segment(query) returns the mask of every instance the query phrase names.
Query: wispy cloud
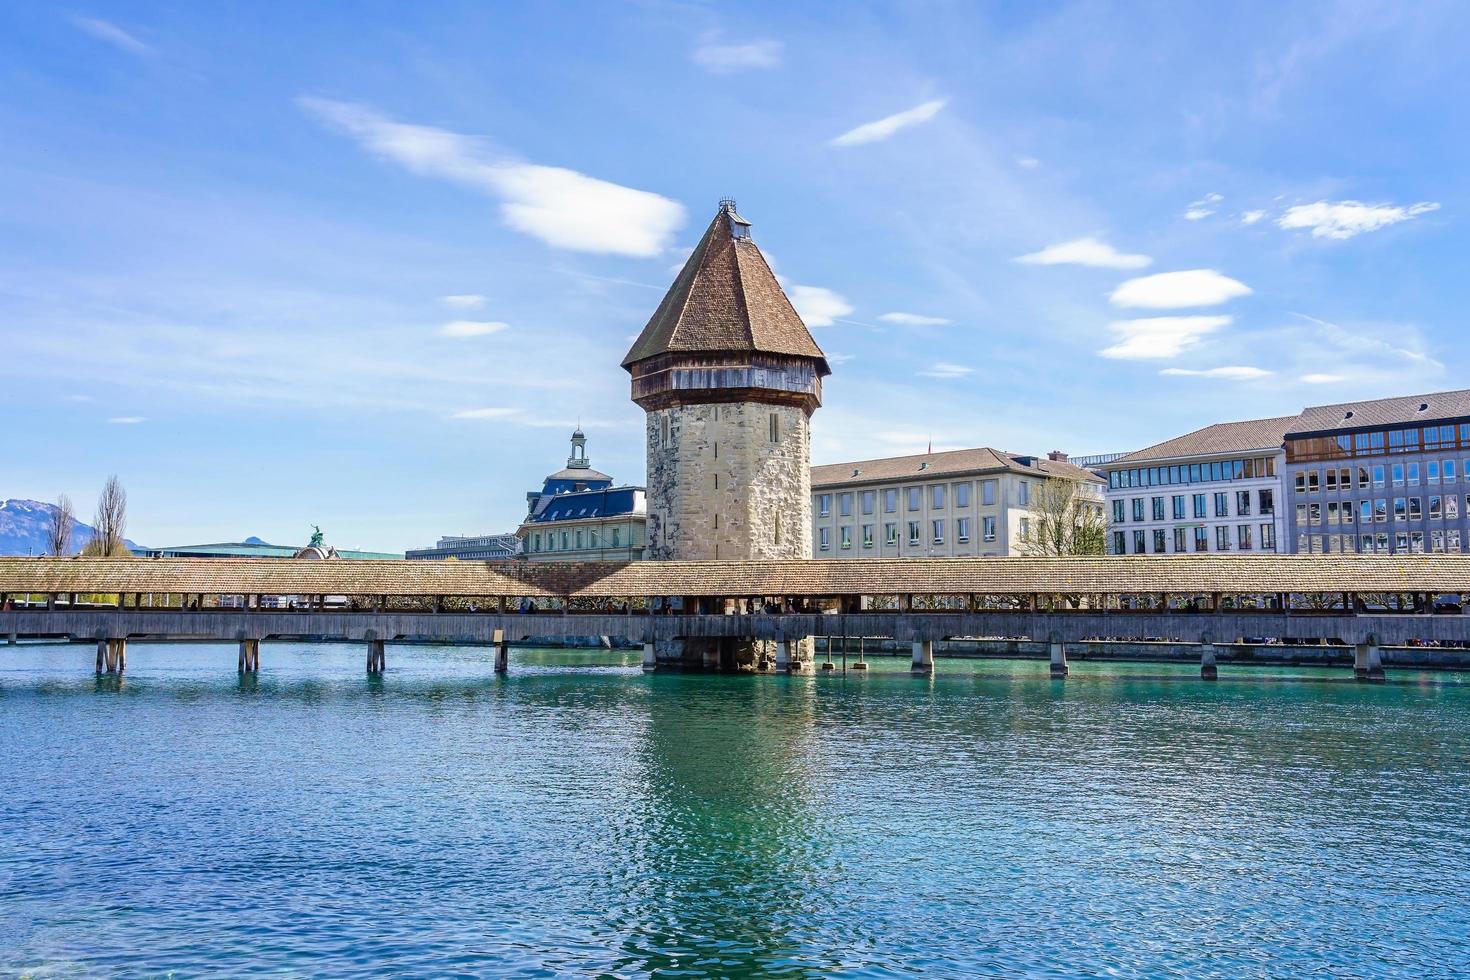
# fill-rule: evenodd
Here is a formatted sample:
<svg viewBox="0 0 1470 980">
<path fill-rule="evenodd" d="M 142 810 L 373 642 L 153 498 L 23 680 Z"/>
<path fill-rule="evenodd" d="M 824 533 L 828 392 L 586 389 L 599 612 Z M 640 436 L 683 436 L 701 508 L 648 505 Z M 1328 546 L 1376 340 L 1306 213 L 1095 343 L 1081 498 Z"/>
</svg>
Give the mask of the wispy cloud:
<svg viewBox="0 0 1470 980">
<path fill-rule="evenodd" d="M 1187 220 L 1194 221 L 1201 220 L 1216 213 L 1217 206 L 1223 199 L 1222 195 L 1212 192 L 1205 195 L 1199 199 L 1190 203 L 1182 216 Z"/>
<path fill-rule="evenodd" d="M 953 321 L 947 318 L 902 312 L 890 312 L 879 315 L 878 319 L 884 322 L 902 326 L 939 326 L 951 324 Z"/>
<path fill-rule="evenodd" d="M 332 128 L 351 137 L 370 152 L 418 174 L 453 181 L 500 199 L 505 224 L 553 247 L 577 251 L 645 257 L 661 254 L 684 221 L 686 212 L 680 204 L 655 193 L 629 188 L 564 168 L 520 162 L 494 155 L 481 140 L 439 128 L 396 122 L 363 105 L 302 96 L 297 101 L 302 108 Z"/>
<path fill-rule="evenodd" d="M 1325 200 L 1288 208 L 1277 221 L 1278 226 L 1287 230 L 1311 230 L 1312 237 L 1344 240 L 1366 232 L 1374 231 L 1440 209 L 1438 202 L 1422 202 L 1406 206 L 1382 204 L 1371 205 L 1356 201 L 1329 202 Z"/>
<path fill-rule="evenodd" d="M 1244 211 L 1240 217 L 1241 223 L 1248 226 L 1256 224 L 1266 216 L 1267 211 L 1263 209 Z"/>
<path fill-rule="evenodd" d="M 1109 297 L 1113 306 L 1155 309 L 1172 309 L 1218 305 L 1235 298 L 1252 294 L 1251 288 L 1214 270 L 1198 269 L 1156 274 L 1130 279 L 1119 285 Z"/>
<path fill-rule="evenodd" d="M 1017 167 L 1027 170 L 1033 170 L 1039 168 L 1041 164 L 1040 160 L 1034 157 L 1021 157 L 1016 160 Z"/>
<path fill-rule="evenodd" d="M 439 327 L 438 334 L 445 337 L 464 338 L 489 335 L 500 332 L 508 328 L 508 323 L 494 321 L 454 320 Z"/>
<path fill-rule="evenodd" d="M 728 44 L 704 43 L 697 47 L 691 55 L 694 62 L 707 71 L 718 74 L 724 74 L 753 69 L 774 68 L 782 62 L 783 43 L 776 40 L 764 39 L 743 43 Z"/>
<path fill-rule="evenodd" d="M 963 377 L 973 373 L 974 368 L 949 362 L 936 362 L 927 369 L 916 373 L 921 376 L 939 379 L 953 379 Z"/>
<path fill-rule="evenodd" d="M 1270 376 L 1271 371 L 1250 366 L 1222 366 L 1217 368 L 1203 369 L 1167 368 L 1158 372 L 1163 376 L 1214 378 L 1233 380 L 1254 380 Z"/>
<path fill-rule="evenodd" d="M 1110 245 L 1092 237 L 1086 237 L 1046 247 L 1042 250 L 1017 257 L 1015 261 L 1023 264 L 1038 265 L 1061 265 L 1066 264 L 1115 269 L 1139 269 L 1150 265 L 1153 260 L 1148 255 L 1122 253 Z"/>
<path fill-rule="evenodd" d="M 793 306 L 808 327 L 830 326 L 840 318 L 853 312 L 854 308 L 846 298 L 832 290 L 822 287 L 793 284 L 786 286 L 786 291 Z"/>
<path fill-rule="evenodd" d="M 1199 342 L 1202 338 L 1227 326 L 1233 322 L 1232 316 L 1167 316 L 1113 322 L 1109 327 L 1119 338 L 1119 342 L 1098 352 L 1102 357 L 1126 360 L 1153 360 L 1173 358 Z"/>
<path fill-rule="evenodd" d="M 450 418 L 456 420 L 497 420 L 510 418 L 522 413 L 523 409 L 512 407 L 484 407 L 464 410 L 453 413 Z"/>
<path fill-rule="evenodd" d="M 830 144 L 836 146 L 851 146 L 885 140 L 901 130 L 927 121 L 935 116 L 945 105 L 947 100 L 938 99 L 926 102 L 907 110 L 853 128 L 830 140 Z"/>
<path fill-rule="evenodd" d="M 140 416 L 118 416 L 106 419 L 107 424 L 118 425 L 136 425 L 145 422 L 147 418 Z"/>
<path fill-rule="evenodd" d="M 155 53 L 155 49 L 124 29 L 108 21 L 92 17 L 74 16 L 69 19 L 74 26 L 94 38 L 133 55 L 142 56 L 149 56 Z"/>
<path fill-rule="evenodd" d="M 477 294 L 459 294 L 455 295 L 448 295 L 440 297 L 441 303 L 454 309 L 465 310 L 470 310 L 482 308 L 486 304 L 487 300 L 485 296 Z"/>
</svg>

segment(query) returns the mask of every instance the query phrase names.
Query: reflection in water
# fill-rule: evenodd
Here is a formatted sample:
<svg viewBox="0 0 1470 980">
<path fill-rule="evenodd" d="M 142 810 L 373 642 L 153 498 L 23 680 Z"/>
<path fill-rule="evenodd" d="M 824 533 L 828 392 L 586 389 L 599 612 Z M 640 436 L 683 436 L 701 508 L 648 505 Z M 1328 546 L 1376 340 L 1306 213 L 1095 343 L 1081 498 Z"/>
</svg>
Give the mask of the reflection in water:
<svg viewBox="0 0 1470 980">
<path fill-rule="evenodd" d="M 941 661 L 932 682 L 909 678 L 907 658 L 874 658 L 868 675 L 799 678 L 642 675 L 636 651 L 515 651 L 509 676 L 496 677 L 487 648 L 389 648 L 386 674 L 367 677 L 360 645 L 266 645 L 260 675 L 238 676 L 233 645 L 131 645 L 126 676 L 95 678 L 89 648 L 0 648 L 0 975 L 30 972 L 623 975 L 1097 975 L 1145 976 L 1450 975 L 1470 969 L 1470 778 L 1470 688 L 1462 675 L 1391 673 L 1388 685 L 1354 685 L 1343 672 L 1222 667 L 1219 683 L 1200 683 L 1196 668 L 1077 663 L 1065 683 L 1048 681 L 1045 663 Z"/>
</svg>

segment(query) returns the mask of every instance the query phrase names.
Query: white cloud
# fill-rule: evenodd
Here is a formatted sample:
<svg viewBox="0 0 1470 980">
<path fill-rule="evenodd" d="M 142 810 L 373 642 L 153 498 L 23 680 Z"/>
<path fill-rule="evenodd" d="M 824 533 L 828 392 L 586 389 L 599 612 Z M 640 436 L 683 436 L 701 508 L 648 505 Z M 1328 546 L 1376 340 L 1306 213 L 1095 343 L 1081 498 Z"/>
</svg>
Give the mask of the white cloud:
<svg viewBox="0 0 1470 980">
<path fill-rule="evenodd" d="M 1199 269 L 1156 274 L 1127 280 L 1117 287 L 1109 298 L 1114 306 L 1156 309 L 1171 309 L 1217 305 L 1234 298 L 1251 294 L 1252 290 L 1244 284 L 1213 270 Z"/>
<path fill-rule="evenodd" d="M 96 39 L 134 55 L 145 56 L 152 55 L 155 49 L 113 23 L 97 18 L 75 16 L 70 18 L 74 26 Z"/>
<path fill-rule="evenodd" d="M 511 407 L 487 407 L 459 411 L 452 414 L 449 418 L 457 420 L 495 420 L 513 417 L 521 413 L 523 409 Z"/>
<path fill-rule="evenodd" d="M 577 251 L 647 257 L 661 253 L 686 218 L 681 204 L 654 193 L 629 188 L 567 169 L 496 158 L 480 140 L 438 128 L 395 122 L 364 106 L 302 96 L 297 103 L 331 127 L 354 138 L 364 148 L 415 173 L 453 181 L 500 199 L 505 224 L 553 247 Z"/>
<path fill-rule="evenodd" d="M 456 295 L 448 295 L 440 297 L 440 301 L 445 305 L 455 309 L 470 310 L 482 308 L 486 304 L 487 300 L 485 296 L 477 294 L 460 294 Z"/>
<path fill-rule="evenodd" d="M 934 117 L 946 105 L 946 100 L 939 99 L 926 102 L 907 110 L 856 127 L 830 140 L 830 144 L 836 146 L 850 146 L 885 140 L 900 130 L 922 123 Z"/>
<path fill-rule="evenodd" d="M 1407 206 L 1379 204 L 1371 205 L 1355 201 L 1328 202 L 1324 200 L 1312 204 L 1298 205 L 1288 208 L 1276 223 L 1284 230 L 1311 229 L 1312 237 L 1342 240 L 1350 238 L 1362 233 L 1380 229 L 1438 209 L 1440 205 L 1435 202 L 1422 202 Z"/>
<path fill-rule="evenodd" d="M 703 44 L 696 48 L 692 54 L 693 61 L 711 73 L 724 74 L 750 69 L 776 68 L 781 62 L 783 46 L 780 41 L 767 39 L 737 44 Z"/>
<path fill-rule="evenodd" d="M 1020 169 L 1032 170 L 1040 167 L 1040 162 L 1037 158 L 1031 157 L 1021 157 L 1016 160 L 1016 164 Z"/>
<path fill-rule="evenodd" d="M 119 416 L 106 419 L 108 424 L 121 425 L 133 425 L 140 424 L 146 421 L 146 417 L 136 416 Z"/>
<path fill-rule="evenodd" d="M 1160 375 L 1165 376 L 1220 378 L 1232 380 L 1252 380 L 1270 376 L 1272 372 L 1251 366 L 1224 366 L 1208 369 L 1197 369 L 1167 368 L 1160 371 Z"/>
<path fill-rule="evenodd" d="M 854 355 L 843 353 L 829 353 L 827 355 L 827 359 L 830 365 L 839 365 L 847 363 L 854 359 Z"/>
<path fill-rule="evenodd" d="M 1301 376 L 1300 380 L 1304 383 L 1311 384 L 1327 384 L 1334 383 L 1346 380 L 1346 376 L 1337 374 L 1317 373 L 1311 373 Z"/>
<path fill-rule="evenodd" d="M 446 337 L 463 338 L 490 335 L 507 329 L 509 325 L 503 322 L 486 321 L 456 320 L 447 323 L 440 327 L 438 331 L 439 335 Z"/>
<path fill-rule="evenodd" d="M 1216 213 L 1216 206 L 1223 200 L 1223 196 L 1217 193 L 1208 193 L 1201 198 L 1190 203 L 1183 215 L 1186 220 L 1195 221 L 1208 217 Z"/>
<path fill-rule="evenodd" d="M 947 318 L 902 312 L 890 312 L 879 315 L 878 319 L 885 322 L 903 326 L 939 326 L 951 324 L 953 321 Z"/>
<path fill-rule="evenodd" d="M 786 291 L 793 306 L 808 327 L 830 326 L 838 319 L 852 313 L 854 308 L 845 297 L 827 288 L 802 285 L 791 285 L 786 287 Z"/>
<path fill-rule="evenodd" d="M 942 379 L 951 379 L 963 377 L 972 373 L 974 369 L 967 366 L 946 362 L 936 362 L 926 370 L 917 373 L 921 376 Z"/>
<path fill-rule="evenodd" d="M 1266 216 L 1267 211 L 1263 209 L 1251 210 L 1242 213 L 1240 219 L 1242 224 L 1247 226 L 1256 224 Z"/>
<path fill-rule="evenodd" d="M 1015 261 L 1025 264 L 1040 265 L 1070 264 L 1101 268 L 1122 269 L 1136 269 L 1146 267 L 1152 263 L 1151 257 L 1140 254 L 1121 253 L 1111 246 L 1092 237 L 1085 237 L 1047 247 L 1037 252 L 1017 257 Z"/>
<path fill-rule="evenodd" d="M 1119 342 L 1099 352 L 1101 356 L 1114 359 L 1135 360 L 1168 359 L 1195 345 L 1205 336 L 1233 323 L 1233 317 L 1223 316 L 1170 316 L 1118 321 L 1110 324 L 1110 329 L 1119 336 Z"/>
</svg>

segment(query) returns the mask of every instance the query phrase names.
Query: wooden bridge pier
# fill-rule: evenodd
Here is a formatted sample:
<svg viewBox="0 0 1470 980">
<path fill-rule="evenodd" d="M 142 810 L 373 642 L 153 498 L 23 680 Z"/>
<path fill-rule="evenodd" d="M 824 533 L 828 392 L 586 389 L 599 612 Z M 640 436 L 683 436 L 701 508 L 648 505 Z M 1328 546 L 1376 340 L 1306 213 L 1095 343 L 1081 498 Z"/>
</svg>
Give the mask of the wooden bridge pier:
<svg viewBox="0 0 1470 980">
<path fill-rule="evenodd" d="M 98 642 L 95 669 L 96 674 L 120 674 L 124 672 L 126 667 L 126 639 L 99 638 Z"/>
<path fill-rule="evenodd" d="M 239 644 L 239 650 L 237 660 L 237 673 L 258 673 L 260 665 L 260 639 L 240 639 Z"/>
<path fill-rule="evenodd" d="M 494 666 L 494 672 L 498 674 L 504 674 L 508 672 L 509 654 L 508 640 L 502 630 L 496 630 L 494 636 L 495 651 Z"/>
<path fill-rule="evenodd" d="M 859 645 L 857 661 L 851 665 L 851 669 L 861 671 L 865 671 L 869 669 L 869 665 L 865 662 L 865 637 L 859 636 Z"/>
<path fill-rule="evenodd" d="M 386 671 L 385 642 L 380 639 L 369 639 L 368 643 L 367 662 L 367 673 L 372 674 L 380 674 Z"/>
</svg>

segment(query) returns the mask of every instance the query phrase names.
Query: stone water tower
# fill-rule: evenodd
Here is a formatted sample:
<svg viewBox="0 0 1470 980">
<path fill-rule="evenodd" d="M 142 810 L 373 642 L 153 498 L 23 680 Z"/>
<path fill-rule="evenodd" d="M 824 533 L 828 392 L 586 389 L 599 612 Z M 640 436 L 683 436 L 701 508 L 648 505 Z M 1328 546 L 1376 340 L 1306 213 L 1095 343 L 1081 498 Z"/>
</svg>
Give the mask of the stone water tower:
<svg viewBox="0 0 1470 980">
<path fill-rule="evenodd" d="M 830 373 L 826 358 L 776 280 L 733 202 L 726 199 L 664 298 L 622 363 L 631 375 L 632 399 L 646 411 L 648 558 L 686 560 L 807 558 L 811 557 L 810 416 L 820 404 L 822 378 Z"/>
</svg>

